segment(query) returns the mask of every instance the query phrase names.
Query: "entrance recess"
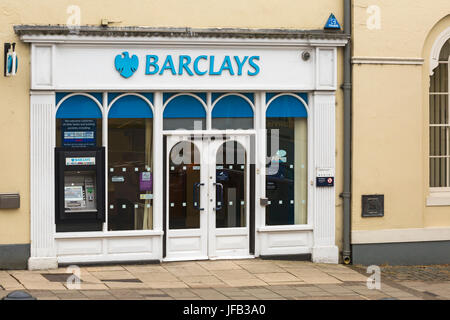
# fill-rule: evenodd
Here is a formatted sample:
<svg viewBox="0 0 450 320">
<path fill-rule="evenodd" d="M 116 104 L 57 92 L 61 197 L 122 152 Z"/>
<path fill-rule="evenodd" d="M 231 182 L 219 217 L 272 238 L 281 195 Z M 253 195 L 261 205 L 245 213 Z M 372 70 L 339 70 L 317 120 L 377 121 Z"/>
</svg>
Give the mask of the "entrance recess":
<svg viewBox="0 0 450 320">
<path fill-rule="evenodd" d="M 250 141 L 250 135 L 214 135 L 168 136 L 166 143 L 166 183 L 165 220 L 166 260 L 178 260 L 211 259 L 234 257 L 249 257 L 250 237 L 249 231 L 250 219 Z"/>
</svg>

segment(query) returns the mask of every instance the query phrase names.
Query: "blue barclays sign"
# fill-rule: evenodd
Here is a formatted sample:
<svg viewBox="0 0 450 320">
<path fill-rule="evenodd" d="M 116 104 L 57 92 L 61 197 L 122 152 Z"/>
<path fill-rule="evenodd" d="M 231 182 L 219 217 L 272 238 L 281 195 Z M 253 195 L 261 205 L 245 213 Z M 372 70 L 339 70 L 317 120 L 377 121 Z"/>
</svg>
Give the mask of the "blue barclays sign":
<svg viewBox="0 0 450 320">
<path fill-rule="evenodd" d="M 189 55 L 177 55 L 179 56 L 167 55 L 161 58 L 157 55 L 146 55 L 145 70 L 145 75 L 161 75 L 168 74 L 180 76 L 186 74 L 190 76 L 202 76 L 206 75 L 215 76 L 219 76 L 225 74 L 232 76 L 243 76 L 241 75 L 256 76 L 260 71 L 260 67 L 258 63 L 261 57 L 257 56 L 231 56 L 227 55 L 220 59 L 213 55 L 200 55 L 193 57 Z M 138 68 L 139 64 L 139 58 L 135 55 L 130 56 L 128 52 L 124 52 L 120 55 L 117 55 L 115 59 L 115 69 L 125 78 L 131 77 Z"/>
</svg>

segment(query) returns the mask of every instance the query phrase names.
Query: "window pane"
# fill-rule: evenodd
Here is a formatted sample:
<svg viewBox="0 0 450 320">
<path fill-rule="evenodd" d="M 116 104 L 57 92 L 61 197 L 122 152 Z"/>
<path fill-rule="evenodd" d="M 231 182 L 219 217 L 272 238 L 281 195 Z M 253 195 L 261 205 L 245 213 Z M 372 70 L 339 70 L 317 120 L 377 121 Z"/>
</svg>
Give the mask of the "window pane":
<svg viewBox="0 0 450 320">
<path fill-rule="evenodd" d="M 450 54 L 450 40 L 448 40 L 441 50 L 440 55 L 439 61 L 448 61 L 448 58 Z"/>
<path fill-rule="evenodd" d="M 102 147 L 102 119 L 61 119 L 57 118 L 56 121 L 56 147 L 71 146 L 91 146 L 89 141 L 79 141 L 83 139 L 77 139 L 77 142 L 71 142 L 66 139 L 66 143 L 63 143 L 64 136 L 64 131 L 68 132 L 71 131 L 78 134 L 83 133 L 90 133 L 90 130 L 95 127 L 95 133 L 93 139 L 94 139 L 93 146 Z M 63 126 L 64 121 L 66 130 L 62 130 Z M 66 124 L 70 121 L 70 126 Z M 79 125 L 75 124 L 79 121 Z"/>
<path fill-rule="evenodd" d="M 430 92 L 443 93 L 448 92 L 448 64 L 444 63 L 440 63 L 436 69 L 434 69 L 434 74 L 431 76 L 430 81 Z"/>
<path fill-rule="evenodd" d="M 267 153 L 270 159 L 266 169 L 266 196 L 270 202 L 266 209 L 266 225 L 282 225 L 307 224 L 307 118 L 267 118 L 266 122 L 267 136 Z"/>
<path fill-rule="evenodd" d="M 164 118 L 163 123 L 163 129 L 166 130 L 205 130 L 206 128 L 206 119 L 202 118 Z"/>
<path fill-rule="evenodd" d="M 433 156 L 443 156 L 447 155 L 447 128 L 445 127 L 431 127 L 430 130 L 430 155 Z"/>
<path fill-rule="evenodd" d="M 212 118 L 212 129 L 224 130 L 243 129 L 253 129 L 253 118 Z"/>
<path fill-rule="evenodd" d="M 430 123 L 433 124 L 448 124 L 448 96 L 446 95 L 430 95 Z"/>
<path fill-rule="evenodd" d="M 191 229 L 200 227 L 200 213 L 199 209 L 200 204 L 193 201 L 199 201 L 200 183 L 200 153 L 196 146 L 190 142 L 184 141 L 176 144 L 170 152 L 169 167 L 169 229 Z"/>
<path fill-rule="evenodd" d="M 242 145 L 234 141 L 230 141 L 223 144 L 217 152 L 216 159 L 216 228 L 246 227 L 246 210 L 247 206 L 246 195 L 247 178 L 246 173 L 246 152 Z"/>
<path fill-rule="evenodd" d="M 153 188 L 152 165 L 152 139 L 153 131 L 152 118 L 147 119 L 109 119 L 108 143 L 109 141 L 108 159 L 108 230 L 135 230 L 152 229 L 153 223 Z"/>
<path fill-rule="evenodd" d="M 447 158 L 431 158 L 430 161 L 430 187 L 448 187 L 447 182 L 447 162 L 448 162 Z"/>
</svg>

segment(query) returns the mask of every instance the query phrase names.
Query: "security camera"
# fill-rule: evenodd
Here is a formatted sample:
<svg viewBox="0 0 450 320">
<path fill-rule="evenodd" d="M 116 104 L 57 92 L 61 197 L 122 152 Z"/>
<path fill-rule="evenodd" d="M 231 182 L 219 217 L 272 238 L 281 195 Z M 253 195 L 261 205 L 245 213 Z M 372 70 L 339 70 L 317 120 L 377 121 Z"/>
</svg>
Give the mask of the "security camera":
<svg viewBox="0 0 450 320">
<path fill-rule="evenodd" d="M 308 61 L 309 60 L 311 56 L 310 52 L 306 51 L 305 51 L 303 52 L 302 53 L 302 58 L 304 61 Z"/>
</svg>

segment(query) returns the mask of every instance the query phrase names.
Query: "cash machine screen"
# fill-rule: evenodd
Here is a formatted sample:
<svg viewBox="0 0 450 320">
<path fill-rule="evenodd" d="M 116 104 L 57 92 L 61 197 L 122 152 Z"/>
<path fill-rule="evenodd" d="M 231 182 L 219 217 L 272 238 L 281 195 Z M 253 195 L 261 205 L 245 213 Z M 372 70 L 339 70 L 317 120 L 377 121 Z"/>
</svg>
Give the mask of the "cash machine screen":
<svg viewBox="0 0 450 320">
<path fill-rule="evenodd" d="M 96 195 L 95 172 L 74 171 L 76 172 L 66 172 L 64 183 L 64 194 L 65 212 L 97 212 Z"/>
<path fill-rule="evenodd" d="M 79 186 L 66 186 L 65 189 L 65 200 L 69 202 L 72 201 L 80 201 L 84 200 L 83 189 L 83 187 Z"/>
</svg>

